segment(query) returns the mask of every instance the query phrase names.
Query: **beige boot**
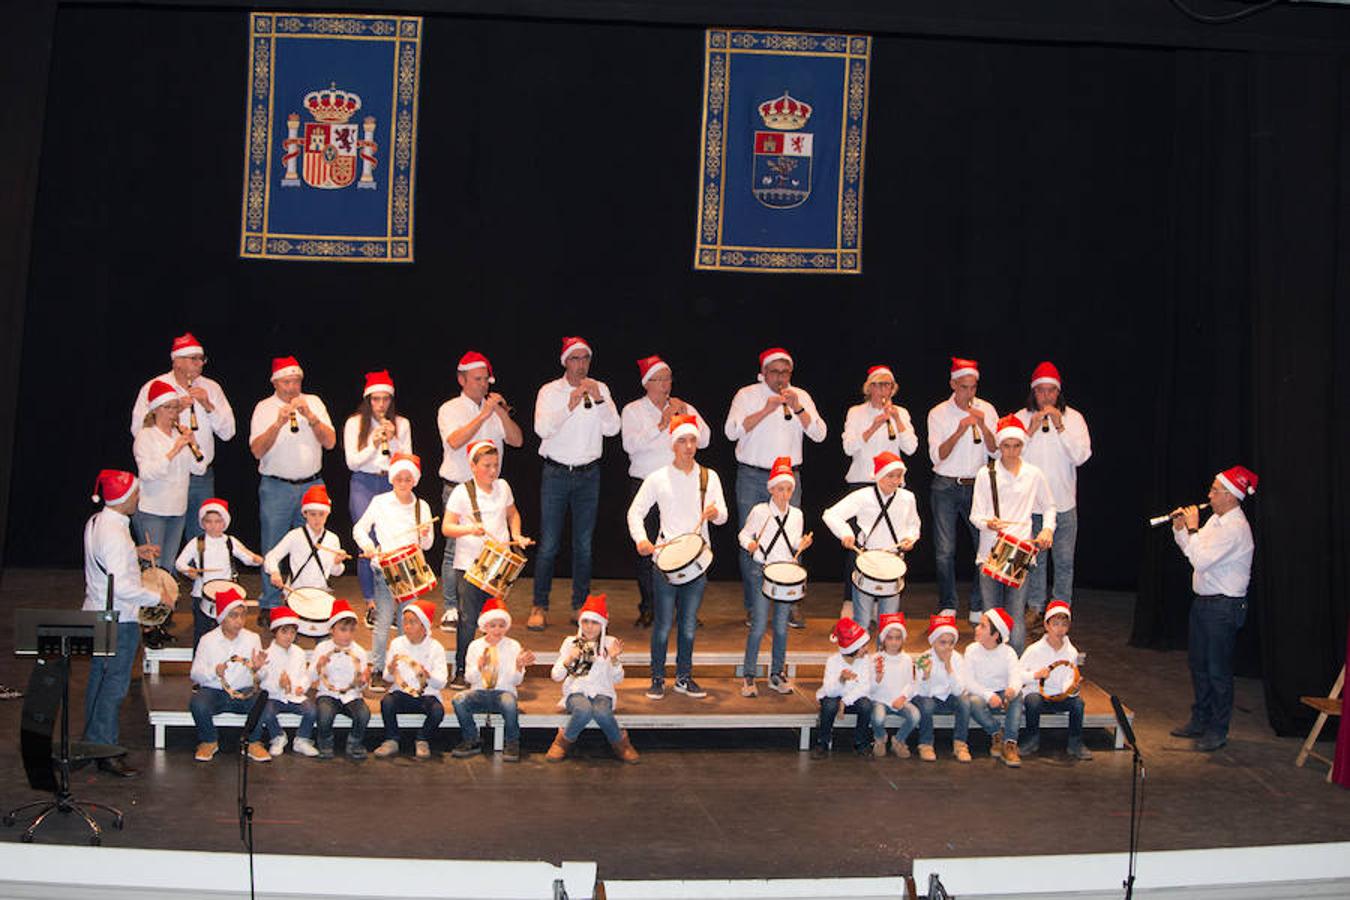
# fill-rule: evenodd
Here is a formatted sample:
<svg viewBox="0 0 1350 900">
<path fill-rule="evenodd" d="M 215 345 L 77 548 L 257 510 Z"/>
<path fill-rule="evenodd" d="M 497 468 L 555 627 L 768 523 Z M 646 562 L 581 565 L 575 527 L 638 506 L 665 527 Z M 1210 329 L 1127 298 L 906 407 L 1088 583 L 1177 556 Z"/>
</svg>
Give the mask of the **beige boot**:
<svg viewBox="0 0 1350 900">
<path fill-rule="evenodd" d="M 1021 763 L 1021 759 L 1017 742 L 1009 740 L 1004 743 L 1001 756 L 1004 764 L 1009 767 L 1020 767 Z"/>
<path fill-rule="evenodd" d="M 957 761 L 963 763 L 970 763 L 972 759 L 967 742 L 961 741 L 953 741 L 954 753 Z"/>
<path fill-rule="evenodd" d="M 937 758 L 933 745 L 919 744 L 918 751 L 920 759 L 925 762 L 935 762 Z"/>
<path fill-rule="evenodd" d="M 638 753 L 633 747 L 626 731 L 626 730 L 620 732 L 620 740 L 612 744 L 612 748 L 615 754 L 621 762 L 628 764 L 637 764 L 640 758 Z"/>
<path fill-rule="evenodd" d="M 559 762 L 564 760 L 575 742 L 567 740 L 563 729 L 559 728 L 556 734 L 553 742 L 546 754 L 546 760 L 550 762 Z"/>
<path fill-rule="evenodd" d="M 527 629 L 533 631 L 541 631 L 545 629 L 547 625 L 546 613 L 543 608 L 536 606 L 532 608 L 527 620 Z"/>
<path fill-rule="evenodd" d="M 1003 731 L 1001 729 L 992 736 L 990 748 L 990 756 L 996 758 L 1001 756 L 1004 739 Z"/>
</svg>

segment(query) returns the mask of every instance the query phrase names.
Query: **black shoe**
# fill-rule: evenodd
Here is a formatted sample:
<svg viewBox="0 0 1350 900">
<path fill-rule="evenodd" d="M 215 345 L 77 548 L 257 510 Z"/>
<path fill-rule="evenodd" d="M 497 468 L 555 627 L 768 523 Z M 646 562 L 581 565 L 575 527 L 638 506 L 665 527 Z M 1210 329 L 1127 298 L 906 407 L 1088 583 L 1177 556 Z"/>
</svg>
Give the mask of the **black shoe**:
<svg viewBox="0 0 1350 900">
<path fill-rule="evenodd" d="M 788 627 L 796 629 L 805 629 L 805 624 L 804 618 L 799 605 L 794 604 L 789 612 Z"/>
<path fill-rule="evenodd" d="M 108 773 L 121 778 L 130 778 L 135 777 L 139 774 L 139 770 L 127 764 L 124 757 L 112 757 L 98 760 L 97 767 L 99 771 Z"/>
<path fill-rule="evenodd" d="M 451 752 L 452 757 L 457 758 L 469 758 L 475 756 L 480 755 L 482 751 L 482 746 L 481 741 L 469 741 L 465 740 L 460 742 Z"/>
<path fill-rule="evenodd" d="M 463 675 L 457 673 L 447 686 L 453 691 L 462 691 L 468 688 L 467 682 Z"/>
<path fill-rule="evenodd" d="M 1197 751 L 1204 752 L 1213 752 L 1225 746 L 1227 742 L 1226 735 L 1213 732 L 1209 732 L 1196 741 L 1194 746 Z"/>
<path fill-rule="evenodd" d="M 1180 738 L 1198 738 L 1203 736 L 1206 732 L 1204 726 L 1197 724 L 1193 719 L 1186 723 L 1173 729 L 1168 733 L 1172 736 Z"/>
<path fill-rule="evenodd" d="M 653 615 L 651 611 L 647 609 L 641 609 L 635 623 L 635 627 L 642 628 L 647 628 L 651 626 L 653 621 Z"/>
<path fill-rule="evenodd" d="M 661 700 L 665 698 L 664 681 L 660 678 L 653 678 L 650 686 L 645 695 L 648 698 L 654 700 Z"/>
<path fill-rule="evenodd" d="M 814 760 L 819 760 L 827 758 L 830 753 L 829 748 L 816 745 L 811 748 L 810 754 L 810 758 Z"/>
<path fill-rule="evenodd" d="M 707 692 L 700 687 L 691 677 L 677 678 L 673 688 L 677 693 L 681 693 L 693 698 L 700 699 L 708 697 Z"/>
<path fill-rule="evenodd" d="M 375 626 L 375 609 L 374 605 L 368 605 L 365 613 L 364 620 L 367 627 L 373 629 Z"/>
<path fill-rule="evenodd" d="M 508 741 L 504 743 L 502 757 L 503 762 L 519 762 L 521 758 L 520 741 Z"/>
</svg>

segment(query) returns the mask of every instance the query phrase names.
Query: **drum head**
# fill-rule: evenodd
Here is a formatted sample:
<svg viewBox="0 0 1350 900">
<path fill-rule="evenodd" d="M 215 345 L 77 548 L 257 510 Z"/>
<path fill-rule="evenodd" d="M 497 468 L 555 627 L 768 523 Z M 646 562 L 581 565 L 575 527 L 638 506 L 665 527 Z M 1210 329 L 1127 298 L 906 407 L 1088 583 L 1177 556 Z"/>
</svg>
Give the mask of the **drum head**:
<svg viewBox="0 0 1350 900">
<path fill-rule="evenodd" d="M 807 570 L 802 566 L 796 563 L 788 561 L 781 561 L 766 564 L 764 568 L 764 575 L 766 579 L 780 584 L 792 585 L 807 581 Z"/>
<path fill-rule="evenodd" d="M 286 598 L 287 605 L 297 613 L 301 618 L 306 619 L 327 622 L 332 613 L 333 595 L 319 588 L 305 587 L 292 590 Z"/>
<path fill-rule="evenodd" d="M 142 586 L 158 592 L 168 589 L 176 598 L 178 591 L 178 584 L 176 578 L 165 569 L 157 566 L 141 570 L 141 578 Z"/>
<path fill-rule="evenodd" d="M 702 537 L 695 533 L 687 533 L 670 540 L 656 555 L 655 561 L 658 568 L 667 573 L 681 568 L 694 560 L 699 556 L 705 546 Z"/>
<path fill-rule="evenodd" d="M 907 571 L 907 565 L 903 559 L 891 552 L 879 550 L 868 550 L 858 555 L 855 564 L 858 570 L 870 578 L 880 581 L 895 581 L 903 577 Z"/>
<path fill-rule="evenodd" d="M 214 602 L 218 593 L 231 589 L 237 592 L 242 599 L 246 599 L 248 595 L 246 589 L 241 585 L 227 579 L 214 579 L 203 583 L 202 591 L 203 596 Z"/>
</svg>

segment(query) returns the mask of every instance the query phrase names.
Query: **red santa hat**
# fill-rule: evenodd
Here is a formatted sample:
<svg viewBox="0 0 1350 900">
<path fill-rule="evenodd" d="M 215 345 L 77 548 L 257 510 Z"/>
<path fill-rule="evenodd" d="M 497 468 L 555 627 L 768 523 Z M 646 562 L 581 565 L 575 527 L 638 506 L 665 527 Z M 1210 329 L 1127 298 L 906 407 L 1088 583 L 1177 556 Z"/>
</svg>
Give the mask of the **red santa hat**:
<svg viewBox="0 0 1350 900">
<path fill-rule="evenodd" d="M 897 471 L 903 474 L 908 469 L 898 454 L 888 451 L 884 451 L 874 457 L 874 479 L 879 481 L 884 476 Z"/>
<path fill-rule="evenodd" d="M 469 443 L 466 448 L 466 454 L 471 464 L 476 463 L 478 456 L 481 452 L 489 450 L 496 451 L 497 449 L 496 444 L 490 440 L 481 439 Z"/>
<path fill-rule="evenodd" d="M 850 618 L 840 618 L 830 633 L 830 640 L 838 645 L 841 653 L 846 654 L 851 654 L 865 647 L 870 639 L 866 629 Z"/>
<path fill-rule="evenodd" d="M 511 615 L 500 597 L 491 597 L 485 601 L 477 620 L 478 627 L 484 629 L 487 623 L 497 619 L 504 622 L 509 629 L 512 622 Z"/>
<path fill-rule="evenodd" d="M 387 369 L 365 373 L 365 385 L 363 391 L 363 397 L 368 397 L 376 393 L 386 393 L 392 396 L 395 392 L 394 384 Z"/>
<path fill-rule="evenodd" d="M 636 361 L 640 376 L 640 383 L 645 386 L 648 380 L 656 374 L 663 370 L 670 371 L 669 365 L 657 355 L 653 355 Z"/>
<path fill-rule="evenodd" d="M 759 355 L 759 364 L 761 373 L 771 363 L 775 361 L 784 361 L 788 362 L 790 366 L 795 364 L 792 357 L 788 351 L 780 347 L 773 347 L 765 350 Z"/>
<path fill-rule="evenodd" d="M 207 514 L 213 512 L 219 514 L 223 519 L 225 528 L 229 527 L 231 522 L 231 518 L 227 501 L 219 498 L 208 498 L 202 502 L 199 508 L 198 517 L 199 524 L 201 524 Z"/>
<path fill-rule="evenodd" d="M 1226 490 L 1240 500 L 1255 494 L 1259 479 L 1257 474 L 1243 466 L 1237 465 L 1219 473 L 1216 477 Z"/>
<path fill-rule="evenodd" d="M 776 484 L 786 482 L 795 485 L 796 480 L 792 465 L 791 458 L 787 456 L 776 457 L 771 468 L 767 486 L 772 489 Z"/>
<path fill-rule="evenodd" d="M 959 635 L 955 616 L 934 615 L 930 617 L 926 632 L 927 639 L 930 646 L 935 644 L 938 639 L 945 634 L 950 634 L 955 640 Z"/>
<path fill-rule="evenodd" d="M 421 472 L 420 457 L 414 454 L 404 452 L 394 453 L 391 458 L 390 467 L 388 471 L 388 478 L 391 484 L 395 476 L 401 472 L 409 472 L 413 477 L 415 486 L 420 480 Z"/>
<path fill-rule="evenodd" d="M 294 376 L 303 376 L 303 371 L 295 357 L 291 356 L 273 358 L 272 363 L 271 380 L 275 381 L 279 379 Z"/>
<path fill-rule="evenodd" d="M 317 484 L 308 488 L 302 496 L 301 511 L 331 511 L 332 504 L 324 484 Z"/>
<path fill-rule="evenodd" d="M 1033 371 L 1030 384 L 1032 388 L 1045 384 L 1052 385 L 1057 388 L 1061 387 L 1061 377 L 1057 368 L 1051 361 L 1042 361 Z"/>
<path fill-rule="evenodd" d="M 1013 625 L 1012 616 L 1003 608 L 997 607 L 985 611 L 983 617 L 987 622 L 1002 638 L 1004 642 L 1009 641 Z"/>
<path fill-rule="evenodd" d="M 995 441 L 997 445 L 1006 439 L 1014 439 L 1025 443 L 1027 436 L 1026 428 L 1018 417 L 1012 413 L 999 419 L 996 428 Z"/>
<path fill-rule="evenodd" d="M 198 340 L 189 331 L 174 338 L 171 347 L 171 358 L 199 355 L 205 355 L 204 349 Z"/>
<path fill-rule="evenodd" d="M 560 362 L 565 365 L 567 359 L 571 355 L 579 350 L 589 354 L 593 355 L 593 351 L 584 338 L 577 336 L 567 336 L 562 339 L 562 343 L 560 357 Z"/>
<path fill-rule="evenodd" d="M 607 608 L 607 595 L 602 593 L 588 596 L 577 616 L 579 622 L 590 620 L 598 623 L 603 626 L 607 625 L 609 618 Z"/>
<path fill-rule="evenodd" d="M 216 607 L 216 618 L 218 622 L 223 622 L 231 610 L 237 607 L 243 607 L 246 599 L 244 593 L 233 587 L 230 587 L 216 593 L 214 600 Z"/>
<path fill-rule="evenodd" d="M 156 380 L 151 383 L 148 392 L 148 410 L 152 411 L 178 398 L 178 393 L 172 385 L 160 380 Z"/>
<path fill-rule="evenodd" d="M 967 359 L 956 357 L 951 357 L 951 365 L 949 379 L 954 380 L 967 375 L 972 375 L 979 378 L 978 361 L 971 359 Z"/>
<path fill-rule="evenodd" d="M 881 614 L 878 621 L 879 627 L 878 642 L 883 641 L 890 630 L 899 630 L 902 642 L 907 638 L 907 631 L 905 617 L 903 612 Z"/>
<path fill-rule="evenodd" d="M 283 626 L 288 625 L 294 625 L 298 627 L 300 623 L 300 619 L 297 613 L 287 606 L 280 606 L 272 609 L 269 616 L 269 626 L 270 630 L 274 631 Z"/>
<path fill-rule="evenodd" d="M 869 368 L 866 377 L 865 384 L 870 384 L 876 381 L 884 380 L 888 379 L 893 382 L 897 381 L 891 369 L 884 365 L 874 365 Z"/>
<path fill-rule="evenodd" d="M 328 622 L 330 629 L 335 624 L 343 619 L 351 619 L 355 622 L 358 618 L 348 602 L 342 599 L 335 599 L 332 605 Z"/>
<path fill-rule="evenodd" d="M 1062 600 L 1052 600 L 1048 603 L 1044 612 L 1043 621 L 1047 624 L 1052 616 L 1059 615 L 1064 615 L 1071 619 L 1072 617 L 1071 607 L 1068 603 Z"/>
<path fill-rule="evenodd" d="M 119 470 L 104 469 L 98 473 L 92 499 L 94 503 L 102 502 L 106 505 L 110 506 L 119 504 L 126 500 L 139 484 L 138 479 L 132 473 Z"/>
<path fill-rule="evenodd" d="M 415 600 L 404 607 L 403 612 L 412 613 L 421 623 L 428 632 L 432 629 L 432 620 L 436 618 L 436 608 L 434 603 L 428 600 Z"/>
<path fill-rule="evenodd" d="M 490 361 L 486 356 L 476 351 L 471 350 L 465 353 L 460 359 L 457 366 L 457 371 L 463 373 L 479 368 L 487 369 L 489 383 L 495 383 L 495 379 Z"/>
<path fill-rule="evenodd" d="M 699 431 L 697 419 L 694 415 L 677 415 L 672 417 L 670 424 L 670 437 L 672 444 L 682 437 L 693 436 L 696 442 L 699 436 Z"/>
</svg>

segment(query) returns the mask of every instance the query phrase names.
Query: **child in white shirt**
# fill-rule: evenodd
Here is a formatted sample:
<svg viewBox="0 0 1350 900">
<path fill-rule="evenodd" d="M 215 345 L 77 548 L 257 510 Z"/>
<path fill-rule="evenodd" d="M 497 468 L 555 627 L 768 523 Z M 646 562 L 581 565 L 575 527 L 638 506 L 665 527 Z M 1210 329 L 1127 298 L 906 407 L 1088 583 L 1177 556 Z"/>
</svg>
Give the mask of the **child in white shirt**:
<svg viewBox="0 0 1350 900">
<path fill-rule="evenodd" d="M 624 643 L 616 637 L 607 634 L 608 615 L 606 594 L 589 595 L 578 615 L 578 634 L 564 638 L 551 672 L 552 680 L 562 683 L 562 702 L 570 717 L 568 723 L 558 731 L 546 756 L 548 762 L 562 761 L 587 725 L 593 720 L 610 743 L 616 755 L 624 763 L 635 764 L 640 760 L 626 733 L 620 728 L 613 712 L 616 699 L 615 686 L 624 679 L 624 671 L 620 658 Z"/>
<path fill-rule="evenodd" d="M 470 689 L 455 696 L 452 703 L 461 730 L 462 740 L 452 751 L 454 758 L 469 758 L 483 751 L 474 714 L 479 713 L 496 713 L 502 716 L 504 732 L 503 762 L 518 762 L 520 758 L 517 688 L 525 676 L 525 669 L 535 661 L 534 653 L 523 649 L 516 640 L 507 636 L 512 618 L 500 598 L 493 597 L 485 602 L 476 622 L 485 635 L 473 641 L 468 648 L 464 673 Z M 468 622 L 461 617 L 459 628 L 464 631 Z"/>
<path fill-rule="evenodd" d="M 851 619 L 842 617 L 832 629 L 830 640 L 838 645 L 838 652 L 827 658 L 822 685 L 815 694 L 821 705 L 816 744 L 811 753 L 813 760 L 827 757 L 831 747 L 834 724 L 841 706 L 848 712 L 855 715 L 854 750 L 861 755 L 870 754 L 872 740 L 870 687 L 875 676 L 866 652 L 869 639 L 867 631 Z"/>
<path fill-rule="evenodd" d="M 967 682 L 967 697 L 971 716 L 990 737 L 990 755 L 1000 759 L 1009 767 L 1021 766 L 1017 738 L 1023 711 L 1022 691 L 1024 680 L 1023 668 L 1014 649 L 1008 642 L 1014 626 L 1013 618 L 1006 609 L 999 607 L 985 610 L 975 629 L 976 641 L 966 647 L 963 655 Z M 1001 725 L 995 720 L 1001 714 Z"/>
<path fill-rule="evenodd" d="M 294 644 L 300 622 L 299 615 L 288 607 L 282 606 L 271 610 L 270 623 L 273 639 L 266 651 L 266 661 L 261 672 L 261 687 L 269 696 L 262 718 L 263 729 L 270 735 L 269 753 L 275 757 L 284 753 L 287 739 L 278 719 L 278 713 L 294 713 L 301 717 L 293 746 L 294 753 L 311 758 L 319 755 L 313 739 L 317 710 L 315 702 L 307 696 L 311 684 L 308 661 L 303 650 Z"/>
<path fill-rule="evenodd" d="M 190 676 L 197 688 L 190 701 L 190 711 L 195 723 L 198 743 L 194 759 L 200 762 L 211 761 L 218 749 L 217 731 L 212 717 L 220 712 L 249 713 L 258 684 L 257 673 L 265 661 L 258 635 L 244 628 L 244 597 L 236 591 L 230 590 L 218 595 L 218 627 L 204 636 L 193 657 Z M 270 753 L 261 745 L 261 724 L 248 736 L 248 754 L 255 762 L 270 761 Z"/>
<path fill-rule="evenodd" d="M 403 611 L 402 632 L 388 647 L 388 658 L 382 673 L 384 680 L 396 686 L 381 700 L 381 711 L 384 728 L 384 740 L 374 753 L 377 758 L 391 757 L 399 752 L 399 729 L 397 719 L 398 713 L 422 713 L 425 718 L 416 738 L 415 753 L 416 759 L 429 759 L 432 753 L 430 743 L 446 714 L 439 695 L 448 678 L 445 648 L 430 635 L 431 625 L 436 616 L 436 604 L 427 600 L 418 600 L 408 604 Z"/>
<path fill-rule="evenodd" d="M 234 565 L 235 560 L 251 567 L 262 565 L 263 557 L 253 552 L 237 539 L 227 534 L 231 519 L 227 502 L 219 498 L 208 498 L 201 503 L 197 514 L 199 523 L 204 533 L 189 541 L 182 549 L 174 563 L 178 571 L 193 580 L 191 595 L 193 599 L 194 650 L 203 635 L 216 626 L 215 601 L 203 596 L 202 589 L 205 582 L 215 580 L 237 581 Z"/>
<path fill-rule="evenodd" d="M 872 701 L 873 755 L 885 758 L 887 750 L 886 720 L 888 715 L 898 716 L 901 721 L 889 743 L 894 755 L 901 758 L 909 758 L 911 754 L 906 741 L 908 736 L 920 723 L 919 708 L 911 701 L 916 692 L 913 660 L 903 649 L 907 634 L 903 612 L 881 614 L 879 621 L 879 650 L 874 656 L 874 673 L 869 691 Z"/>
<path fill-rule="evenodd" d="M 1080 654 L 1068 638 L 1072 615 L 1070 606 L 1062 600 L 1052 600 L 1045 609 L 1045 635 L 1026 649 L 1021 659 L 1021 666 L 1025 673 L 1026 683 L 1023 689 L 1026 734 L 1020 745 L 1022 754 L 1036 754 L 1040 743 L 1039 723 L 1042 712 L 1061 712 L 1069 714 L 1068 753 L 1070 757 L 1082 761 L 1090 760 L 1093 754 L 1084 746 L 1082 737 L 1084 703 L 1072 681 Z M 1047 700 L 1041 693 L 1041 681 L 1048 693 L 1054 694 L 1072 691 L 1072 695 L 1060 700 Z M 1053 665 L 1058 662 L 1066 662 L 1073 665 Z"/>
<path fill-rule="evenodd" d="M 930 618 L 926 636 L 931 647 L 914 661 L 920 686 L 915 702 L 920 712 L 919 754 L 922 761 L 931 762 L 936 760 L 934 745 L 934 714 L 954 714 L 953 746 L 956 759 L 960 762 L 971 762 L 968 744 L 969 702 L 966 696 L 966 684 L 963 657 L 954 651 L 958 633 L 954 616 L 935 615 Z"/>
<path fill-rule="evenodd" d="M 317 742 L 320 759 L 332 759 L 334 755 L 333 722 L 340 711 L 352 719 L 345 752 L 354 761 L 365 760 L 367 752 L 363 742 L 370 715 L 364 696 L 364 689 L 371 681 L 371 670 L 366 649 L 355 641 L 356 615 L 346 600 L 334 600 L 330 620 L 330 636 L 315 647 L 310 671 L 312 680 L 317 684 Z M 350 657 L 350 664 L 336 663 L 339 657 Z M 332 669 L 341 666 L 342 675 L 333 674 Z"/>
</svg>

